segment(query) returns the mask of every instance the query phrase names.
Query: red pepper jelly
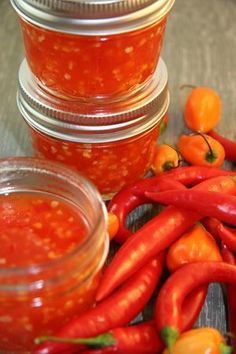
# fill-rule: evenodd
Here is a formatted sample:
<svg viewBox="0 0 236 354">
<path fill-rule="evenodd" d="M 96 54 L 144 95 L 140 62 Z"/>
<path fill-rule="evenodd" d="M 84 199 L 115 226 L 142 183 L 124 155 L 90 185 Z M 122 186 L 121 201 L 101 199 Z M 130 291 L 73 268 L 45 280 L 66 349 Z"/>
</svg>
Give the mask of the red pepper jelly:
<svg viewBox="0 0 236 354">
<path fill-rule="evenodd" d="M 129 91 L 138 90 L 152 75 L 156 68 L 160 54 L 168 15 L 175 0 L 127 0 L 123 1 L 117 0 L 109 0 L 105 2 L 100 0 L 65 1 L 61 0 L 12 0 L 13 5 L 19 15 L 25 48 L 26 57 L 31 70 L 44 89 L 56 95 L 71 98 L 89 98 L 114 97 L 125 94 Z"/>
<path fill-rule="evenodd" d="M 99 195 L 94 187 L 86 180 L 73 171 L 58 164 L 48 161 L 29 158 L 11 158 L 7 160 L 0 160 L 0 273 L 0 353 L 30 353 L 34 347 L 34 339 L 38 336 L 47 334 L 52 335 L 62 326 L 93 304 L 95 292 L 98 284 L 101 268 L 106 258 L 108 245 L 105 218 L 105 209 Z"/>
<path fill-rule="evenodd" d="M 150 168 L 161 122 L 167 111 L 169 103 L 169 96 L 167 88 L 167 69 L 162 59 L 152 79 L 138 94 L 128 95 L 125 99 L 113 101 L 103 100 L 99 105 L 96 101 L 92 102 L 86 101 L 82 103 L 61 99 L 47 94 L 37 86 L 25 61 L 21 66 L 19 73 L 18 105 L 23 117 L 29 126 L 35 154 L 39 157 L 43 157 L 52 160 L 56 160 L 74 167 L 92 181 L 98 188 L 104 199 L 108 199 L 124 186 L 131 183 L 140 178 L 144 177 Z"/>
</svg>

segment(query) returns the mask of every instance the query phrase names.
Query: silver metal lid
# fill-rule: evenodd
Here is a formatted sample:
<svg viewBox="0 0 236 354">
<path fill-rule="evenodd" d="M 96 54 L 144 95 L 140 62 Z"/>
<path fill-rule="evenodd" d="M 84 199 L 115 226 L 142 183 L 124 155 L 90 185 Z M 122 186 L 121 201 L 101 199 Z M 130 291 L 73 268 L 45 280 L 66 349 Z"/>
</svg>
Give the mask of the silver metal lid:
<svg viewBox="0 0 236 354">
<path fill-rule="evenodd" d="M 19 109 L 27 123 L 34 129 L 52 137 L 64 140 L 78 142 L 104 142 L 120 140 L 137 135 L 150 129 L 160 121 L 168 109 L 169 103 L 169 96 L 167 83 L 168 79 L 166 64 L 160 59 L 158 66 L 152 80 L 137 93 L 119 99 L 115 101 L 102 100 L 86 101 L 74 101 L 64 100 L 44 92 L 37 84 L 25 60 L 21 64 L 18 77 L 19 85 L 17 97 L 17 101 Z"/>
<path fill-rule="evenodd" d="M 120 33 L 129 31 L 148 26 L 159 21 L 168 14 L 173 5 L 175 0 L 10 0 L 13 6 L 20 16 L 32 23 L 42 27 L 57 31 L 87 35 L 91 35 Z"/>
</svg>

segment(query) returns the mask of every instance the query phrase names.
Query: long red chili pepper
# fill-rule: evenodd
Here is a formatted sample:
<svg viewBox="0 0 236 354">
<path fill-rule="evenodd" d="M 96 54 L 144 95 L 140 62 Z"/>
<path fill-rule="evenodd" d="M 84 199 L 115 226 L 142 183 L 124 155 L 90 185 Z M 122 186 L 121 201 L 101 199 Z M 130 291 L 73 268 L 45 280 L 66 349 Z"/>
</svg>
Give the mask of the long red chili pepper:
<svg viewBox="0 0 236 354">
<path fill-rule="evenodd" d="M 192 226 L 197 221 L 202 217 L 198 214 L 184 209 L 178 209 L 172 206 L 165 209 L 141 228 L 130 238 L 125 242 L 115 255 L 111 263 L 105 271 L 100 284 L 96 297 L 98 301 L 104 298 L 133 274 L 151 258 L 166 248 Z M 230 176 L 222 176 L 202 182 L 193 188 L 197 189 L 223 191 L 228 194 L 236 192 L 236 180 Z"/>
<path fill-rule="evenodd" d="M 99 351 L 102 353 L 113 352 L 115 351 L 118 354 L 149 353 L 153 353 L 158 354 L 163 350 L 164 346 L 162 341 L 160 337 L 158 336 L 154 322 L 154 321 L 150 322 L 142 323 L 137 325 L 124 327 L 116 328 L 106 333 L 99 336 L 93 338 L 81 339 L 80 338 L 76 339 L 67 338 L 47 337 L 52 341 L 63 341 L 64 343 L 77 344 L 85 344 L 90 346 L 94 346 L 103 348 L 104 349 Z M 42 341 L 47 338 L 42 337 L 41 340 Z"/>
<path fill-rule="evenodd" d="M 209 135 L 219 142 L 220 142 L 222 146 L 223 146 L 225 151 L 225 155 L 226 159 L 231 161 L 236 162 L 236 142 L 222 136 L 215 131 L 212 131 L 208 132 L 208 136 Z"/>
<path fill-rule="evenodd" d="M 227 308 L 228 312 L 229 328 L 230 331 L 233 335 L 232 339 L 232 343 L 234 350 L 233 354 L 236 354 L 236 285 L 234 284 L 235 285 L 229 284 L 231 285 L 227 285 Z M 222 254 L 224 261 L 232 265 L 236 266 L 236 255 L 231 252 L 225 245 L 223 245 Z"/>
<path fill-rule="evenodd" d="M 149 300 L 161 276 L 164 264 L 164 255 L 162 254 L 154 258 L 142 268 L 126 283 L 111 296 L 99 304 L 95 307 L 90 309 L 64 326 L 56 335 L 59 337 L 67 337 L 72 338 L 81 337 L 85 338 L 98 335 L 107 331 L 113 328 L 125 325 L 131 321 L 143 308 Z M 59 353 L 60 351 L 67 350 L 68 345 L 57 343 L 48 342 L 48 344 L 44 344 L 36 349 L 33 353 Z"/>
<path fill-rule="evenodd" d="M 191 166 L 187 167 L 179 167 L 163 173 L 159 176 L 152 177 L 138 181 L 130 186 L 126 187 L 116 194 L 110 202 L 108 206 L 108 210 L 113 213 L 116 214 L 119 220 L 119 229 L 115 238 L 116 242 L 122 243 L 133 234 L 127 227 L 125 223 L 128 214 L 138 206 L 144 204 L 148 201 L 148 198 L 144 195 L 146 191 L 153 190 L 154 188 L 159 191 L 159 183 L 167 178 L 173 180 L 175 180 L 187 186 L 191 186 L 203 181 L 204 180 L 218 176 L 231 175 L 235 172 L 232 171 L 214 168 L 210 167 Z M 162 186 L 162 190 L 164 190 L 164 186 Z"/>
<path fill-rule="evenodd" d="M 124 189 L 115 196 L 111 201 L 108 206 L 108 211 L 114 214 L 118 217 L 119 221 L 119 228 L 115 237 L 113 238 L 119 243 L 123 243 L 134 233 L 128 229 L 126 225 L 126 221 L 127 215 L 137 207 L 146 203 L 150 200 L 146 195 L 145 197 L 144 191 L 149 189 L 151 185 L 155 190 L 161 191 L 184 188 L 184 186 L 179 182 L 173 179 L 167 178 L 154 177 L 148 179 L 142 180 L 136 183 L 136 185 L 132 187 L 128 187 Z"/>
<path fill-rule="evenodd" d="M 176 191 L 156 192 L 146 192 L 147 196 L 153 199 L 154 201 L 169 205 L 173 205 L 181 208 L 185 208 L 194 212 L 198 212 L 204 216 L 208 216 L 216 218 L 222 221 L 236 226 L 236 197 L 227 195 L 223 193 L 213 192 L 194 190 L 174 190 Z"/>
<path fill-rule="evenodd" d="M 226 246 L 232 251 L 236 252 L 236 229 L 228 227 L 220 223 L 217 229 L 219 237 Z"/>
<path fill-rule="evenodd" d="M 169 277 L 159 292 L 157 299 L 155 311 L 155 316 L 157 328 L 167 346 L 171 348 L 183 329 L 183 322 L 181 317 L 182 309 L 182 305 L 187 295 L 199 286 L 213 282 L 220 282 L 236 284 L 236 266 L 230 265 L 224 262 L 198 262 L 194 263 L 188 264 L 179 269 Z"/>
<path fill-rule="evenodd" d="M 208 217 L 203 219 L 203 223 L 206 228 L 218 241 L 222 241 L 231 251 L 236 251 L 236 229 L 234 228 L 229 227 L 225 225 L 217 219 Z"/>
<path fill-rule="evenodd" d="M 218 230 L 218 227 L 221 223 L 218 219 L 209 217 L 205 217 L 205 218 L 201 220 L 201 221 L 204 226 L 217 241 L 220 241 L 219 234 L 217 228 Z"/>
</svg>

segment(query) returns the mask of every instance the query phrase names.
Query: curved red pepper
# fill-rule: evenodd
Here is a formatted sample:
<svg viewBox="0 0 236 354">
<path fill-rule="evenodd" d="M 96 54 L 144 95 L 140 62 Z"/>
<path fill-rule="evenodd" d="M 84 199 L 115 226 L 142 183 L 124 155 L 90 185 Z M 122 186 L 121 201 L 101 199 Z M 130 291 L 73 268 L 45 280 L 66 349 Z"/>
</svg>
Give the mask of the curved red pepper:
<svg viewBox="0 0 236 354">
<path fill-rule="evenodd" d="M 169 178 L 157 177 L 159 178 L 153 177 L 154 178 L 145 179 L 138 182 L 132 187 L 129 187 L 124 189 L 116 195 L 112 199 L 108 206 L 108 211 L 114 214 L 118 217 L 119 221 L 119 228 L 114 238 L 118 243 L 123 243 L 134 233 L 128 229 L 126 225 L 126 221 L 127 215 L 131 212 L 137 207 L 146 203 L 151 199 L 146 196 L 145 195 L 144 191 L 150 188 L 160 191 L 185 188 L 182 184 L 177 181 L 173 180 Z"/>
<path fill-rule="evenodd" d="M 236 196 L 228 195 L 223 193 L 213 192 L 194 190 L 174 190 L 176 191 L 154 192 L 147 192 L 146 195 L 151 198 L 155 201 L 161 203 L 169 205 L 173 205 L 177 207 L 184 208 L 193 212 L 197 212 L 204 216 L 208 216 L 216 218 L 222 221 L 230 224 L 236 226 Z"/>
<path fill-rule="evenodd" d="M 233 354 L 236 354 L 236 285 L 230 285 L 227 285 L 226 291 L 227 301 L 227 305 L 229 324 L 229 329 L 230 331 L 233 335 L 232 339 L 232 343 L 234 350 Z M 222 252 L 222 254 L 224 261 L 232 265 L 236 266 L 236 255 L 231 252 L 225 245 L 223 245 Z"/>
<path fill-rule="evenodd" d="M 201 221 L 204 226 L 217 241 L 220 241 L 218 231 L 217 232 L 218 227 L 221 223 L 218 219 L 210 217 L 205 217 L 205 218 L 201 220 Z"/>
<path fill-rule="evenodd" d="M 136 317 L 150 299 L 162 273 L 164 262 L 164 255 L 160 253 L 160 255 L 148 263 L 136 273 L 133 277 L 111 296 L 99 304 L 95 307 L 90 309 L 83 314 L 71 321 L 60 330 L 55 336 L 74 338 L 78 337 L 82 338 L 86 338 L 100 334 L 116 327 L 124 325 Z M 71 345 L 59 343 L 48 342 L 39 346 L 34 352 L 39 354 L 56 353 L 65 351 L 72 346 Z"/>
<path fill-rule="evenodd" d="M 231 251 L 236 251 L 236 229 L 234 228 L 229 227 L 225 225 L 217 219 L 208 217 L 203 220 L 203 223 L 207 230 L 212 233 L 212 234 L 218 241 L 222 241 Z"/>
<path fill-rule="evenodd" d="M 172 206 L 165 209 L 159 214 L 147 223 L 125 242 L 115 255 L 111 263 L 106 270 L 102 278 L 96 297 L 98 301 L 104 298 L 133 274 L 137 271 L 138 268 L 143 266 L 148 260 L 161 251 L 165 249 L 197 221 L 202 217 L 198 214 L 184 209 L 178 209 Z M 222 191 L 229 194 L 231 193 L 235 193 L 236 187 L 236 181 L 230 176 L 223 176 L 210 179 L 203 182 L 194 187 L 194 189 L 213 190 L 211 189 Z"/>
<path fill-rule="evenodd" d="M 236 252 L 236 229 L 228 227 L 220 223 L 217 229 L 219 237 L 221 240 L 231 251 Z"/>
<path fill-rule="evenodd" d="M 108 206 L 108 210 L 113 213 L 116 214 L 119 219 L 119 229 L 115 238 L 116 242 L 122 243 L 133 234 L 126 226 L 125 223 L 127 216 L 130 212 L 140 205 L 144 204 L 150 199 L 145 196 L 145 192 L 151 190 L 159 190 L 159 183 L 167 178 L 173 180 L 175 180 L 187 186 L 192 186 L 202 181 L 213 177 L 227 175 L 232 175 L 233 171 L 219 169 L 210 167 L 191 166 L 187 167 L 179 167 L 165 172 L 160 175 L 140 180 L 133 184 L 123 189 L 113 197 Z M 164 186 L 162 186 L 162 190 L 164 190 Z"/>
<path fill-rule="evenodd" d="M 163 339 L 168 347 L 172 347 L 175 341 L 183 329 L 183 323 L 181 315 L 182 313 L 182 306 L 185 300 L 186 296 L 199 286 L 213 282 L 219 282 L 236 284 L 236 266 L 230 265 L 223 262 L 212 262 L 198 262 L 185 265 L 179 269 L 169 277 L 158 294 L 155 311 L 155 316 L 157 328 Z"/>
<path fill-rule="evenodd" d="M 236 142 L 222 136 L 215 131 L 211 131 L 207 133 L 209 135 L 219 142 L 223 146 L 225 151 L 225 155 L 226 159 L 231 161 L 236 162 Z"/>
</svg>

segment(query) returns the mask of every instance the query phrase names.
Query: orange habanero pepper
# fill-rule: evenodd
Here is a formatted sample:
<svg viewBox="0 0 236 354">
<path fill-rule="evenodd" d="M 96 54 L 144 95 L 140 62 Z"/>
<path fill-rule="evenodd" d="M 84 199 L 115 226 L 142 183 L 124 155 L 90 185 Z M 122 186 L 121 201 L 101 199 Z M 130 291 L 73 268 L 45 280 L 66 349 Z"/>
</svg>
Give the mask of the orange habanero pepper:
<svg viewBox="0 0 236 354">
<path fill-rule="evenodd" d="M 204 166 L 220 167 L 223 163 L 225 158 L 225 151 L 222 145 L 217 141 L 210 136 L 201 134 L 195 135 L 181 135 L 178 141 L 178 148 L 183 158 L 189 163 L 193 165 Z"/>
<path fill-rule="evenodd" d="M 182 333 L 174 345 L 172 349 L 171 354 L 228 354 L 232 353 L 232 347 L 227 346 L 224 338 L 219 331 L 213 328 L 197 328 Z M 168 349 L 165 349 L 163 354 L 169 354 Z"/>
<path fill-rule="evenodd" d="M 213 89 L 206 87 L 195 87 L 190 93 L 188 97 L 185 105 L 184 114 L 185 123 L 191 130 L 199 132 L 206 133 L 213 129 L 218 123 L 220 119 L 221 113 L 221 100 L 219 96 Z"/>
<path fill-rule="evenodd" d="M 219 249 L 214 239 L 208 231 L 204 228 L 202 224 L 197 223 L 186 233 L 174 243 L 171 246 L 168 251 L 166 260 L 168 269 L 172 272 L 179 268 L 181 266 L 187 263 L 195 262 L 200 261 L 222 261 L 222 257 Z"/>
<path fill-rule="evenodd" d="M 154 156 L 152 164 L 152 169 L 155 174 L 158 174 L 171 169 L 179 166 L 180 160 L 179 154 L 178 153 L 175 148 L 167 144 L 159 144 L 161 145 L 157 145 L 155 149 Z"/>
</svg>

